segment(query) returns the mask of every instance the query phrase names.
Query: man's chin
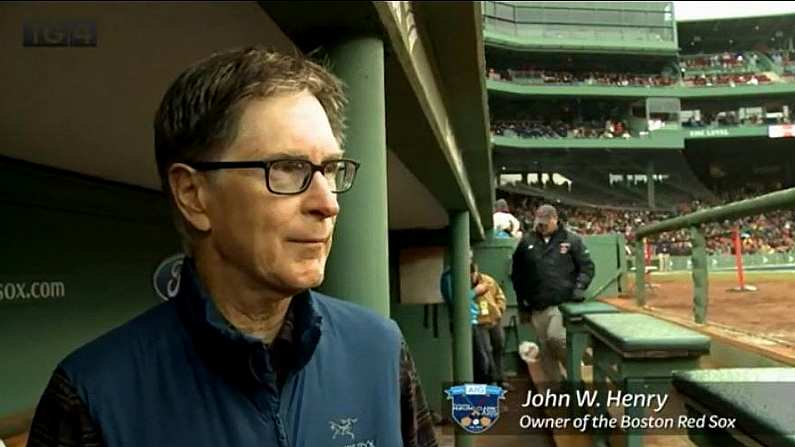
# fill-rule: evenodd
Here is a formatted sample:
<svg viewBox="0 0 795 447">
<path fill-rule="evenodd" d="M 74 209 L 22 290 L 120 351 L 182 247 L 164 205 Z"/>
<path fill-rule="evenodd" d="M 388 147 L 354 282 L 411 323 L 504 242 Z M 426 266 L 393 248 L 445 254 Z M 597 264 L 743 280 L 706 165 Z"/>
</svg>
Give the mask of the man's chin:
<svg viewBox="0 0 795 447">
<path fill-rule="evenodd" d="M 293 283 L 297 289 L 304 290 L 317 287 L 323 282 L 324 276 L 323 272 L 305 272 L 305 273 L 298 275 L 293 282 Z"/>
</svg>

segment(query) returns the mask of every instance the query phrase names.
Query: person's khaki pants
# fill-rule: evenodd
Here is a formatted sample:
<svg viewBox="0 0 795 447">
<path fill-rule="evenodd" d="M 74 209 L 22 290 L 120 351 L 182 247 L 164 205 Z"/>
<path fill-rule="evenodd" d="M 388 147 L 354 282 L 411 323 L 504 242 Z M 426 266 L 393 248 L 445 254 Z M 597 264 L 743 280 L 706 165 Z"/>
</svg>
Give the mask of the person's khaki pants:
<svg viewBox="0 0 795 447">
<path fill-rule="evenodd" d="M 539 311 L 533 311 L 531 317 L 531 321 L 536 333 L 540 350 L 540 358 L 541 364 L 550 387 L 555 388 L 561 384 L 562 378 L 559 363 L 565 361 L 566 347 L 566 335 L 562 320 L 562 316 L 557 306 L 551 306 Z"/>
</svg>

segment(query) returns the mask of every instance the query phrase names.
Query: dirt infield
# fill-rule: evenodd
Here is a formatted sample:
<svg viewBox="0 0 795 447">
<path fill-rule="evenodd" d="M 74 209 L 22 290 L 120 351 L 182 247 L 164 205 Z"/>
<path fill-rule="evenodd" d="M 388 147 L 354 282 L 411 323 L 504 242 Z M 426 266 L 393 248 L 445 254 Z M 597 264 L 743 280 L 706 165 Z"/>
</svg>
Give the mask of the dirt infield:
<svg viewBox="0 0 795 447">
<path fill-rule="evenodd" d="M 759 291 L 744 293 L 729 292 L 728 289 L 738 286 L 735 272 L 711 273 L 709 277 L 709 303 L 707 311 L 707 321 L 737 329 L 777 341 L 795 348 L 795 270 L 786 272 L 750 272 L 746 274 L 746 283 L 757 286 Z M 647 304 L 660 312 L 693 319 L 693 289 L 692 278 L 689 273 L 674 273 L 668 274 L 655 273 L 650 280 L 655 287 L 647 290 Z M 634 297 L 634 291 L 630 284 L 631 293 Z"/>
</svg>

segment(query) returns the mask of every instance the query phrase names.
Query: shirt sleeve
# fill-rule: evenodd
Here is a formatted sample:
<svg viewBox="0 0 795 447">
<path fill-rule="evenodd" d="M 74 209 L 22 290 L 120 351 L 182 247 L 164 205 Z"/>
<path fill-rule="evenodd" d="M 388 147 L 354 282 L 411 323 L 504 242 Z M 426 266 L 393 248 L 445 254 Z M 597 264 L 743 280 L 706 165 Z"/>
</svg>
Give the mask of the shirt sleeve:
<svg viewBox="0 0 795 447">
<path fill-rule="evenodd" d="M 85 404 L 77 394 L 73 385 L 62 369 L 57 369 L 51 378 L 36 409 L 31 428 L 27 447 L 102 447 L 103 443 L 100 430 L 92 419 Z"/>
<path fill-rule="evenodd" d="M 414 363 L 405 340 L 402 340 L 400 366 L 401 417 L 401 430 L 404 447 L 438 447 L 431 414 L 424 396 Z"/>
</svg>

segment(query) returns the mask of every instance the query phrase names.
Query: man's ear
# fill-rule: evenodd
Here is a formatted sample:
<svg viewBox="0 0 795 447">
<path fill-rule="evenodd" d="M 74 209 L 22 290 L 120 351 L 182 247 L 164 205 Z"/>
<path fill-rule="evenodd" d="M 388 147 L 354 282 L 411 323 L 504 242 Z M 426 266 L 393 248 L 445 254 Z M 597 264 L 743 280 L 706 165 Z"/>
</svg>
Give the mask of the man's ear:
<svg viewBox="0 0 795 447">
<path fill-rule="evenodd" d="M 169 167 L 168 174 L 169 185 L 176 205 L 185 220 L 195 229 L 204 232 L 211 230 L 211 224 L 206 205 L 207 203 L 206 191 L 207 183 L 201 175 L 192 168 L 184 164 L 176 163 Z"/>
</svg>

